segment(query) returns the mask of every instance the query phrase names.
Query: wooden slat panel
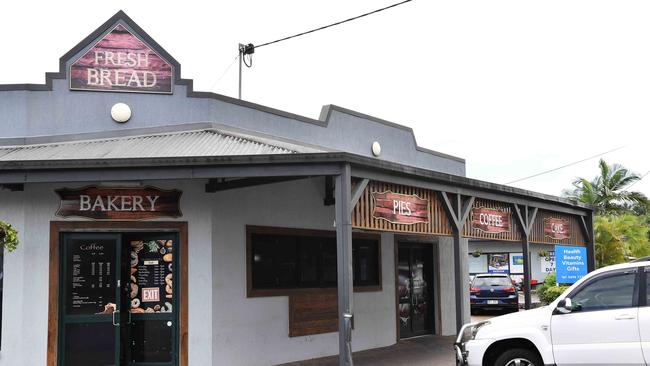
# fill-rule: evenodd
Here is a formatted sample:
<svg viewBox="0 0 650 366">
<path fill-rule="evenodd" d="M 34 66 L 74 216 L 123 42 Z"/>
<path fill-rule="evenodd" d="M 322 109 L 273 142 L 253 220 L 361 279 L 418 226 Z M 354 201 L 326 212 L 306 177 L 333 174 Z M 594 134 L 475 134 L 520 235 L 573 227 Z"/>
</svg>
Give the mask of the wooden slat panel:
<svg viewBox="0 0 650 366">
<path fill-rule="evenodd" d="M 437 192 L 425 189 L 374 181 L 371 181 L 364 191 L 359 202 L 355 207 L 352 216 L 352 225 L 356 228 L 383 231 L 415 233 L 445 235 L 452 235 L 451 227 L 438 196 Z M 420 198 L 429 201 L 429 206 L 426 211 L 428 212 L 430 218 L 429 222 L 425 222 L 409 224 L 396 224 L 383 219 L 373 217 L 372 213 L 374 206 L 372 195 L 373 192 L 384 192 L 389 191 L 409 195 L 416 195 Z"/>
<path fill-rule="evenodd" d="M 333 332 L 338 331 L 338 313 L 337 294 L 335 289 L 324 289 L 319 291 L 295 293 L 289 296 L 289 336 L 293 337 Z"/>
<path fill-rule="evenodd" d="M 583 232 L 582 232 L 580 220 L 578 216 L 563 214 L 545 210 L 540 210 L 534 223 L 530 241 L 536 243 L 572 245 L 586 245 L 586 241 Z M 562 240 L 552 238 L 545 235 L 544 228 L 544 223 L 546 218 L 554 218 L 563 219 L 568 221 L 570 237 Z"/>
<path fill-rule="evenodd" d="M 465 237 L 473 238 L 499 240 L 504 241 L 520 241 L 522 240 L 520 227 L 518 222 L 514 217 L 513 209 L 511 204 L 481 199 L 477 198 L 473 204 L 473 208 L 478 208 L 483 207 L 498 210 L 509 213 L 510 228 L 507 232 L 497 233 L 489 233 L 472 227 L 471 221 L 472 219 L 471 213 L 468 217 L 465 223 L 462 235 Z"/>
</svg>

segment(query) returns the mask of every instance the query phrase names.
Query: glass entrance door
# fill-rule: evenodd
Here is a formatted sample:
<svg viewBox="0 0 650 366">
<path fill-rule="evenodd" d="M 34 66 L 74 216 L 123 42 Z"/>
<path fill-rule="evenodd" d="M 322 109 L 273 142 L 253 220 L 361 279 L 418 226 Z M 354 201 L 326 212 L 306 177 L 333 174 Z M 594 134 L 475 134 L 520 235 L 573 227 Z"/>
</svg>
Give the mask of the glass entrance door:
<svg viewBox="0 0 650 366">
<path fill-rule="evenodd" d="M 433 270 L 432 265 L 433 261 L 431 245 L 427 245 L 408 243 L 399 243 L 398 250 L 398 314 L 400 326 L 400 338 L 404 338 L 433 333 L 433 318 Z"/>
<path fill-rule="evenodd" d="M 61 241 L 62 245 L 59 337 L 59 365 L 70 366 L 109 366 L 116 365 L 139 366 L 174 366 L 178 364 L 178 323 L 177 308 L 178 278 L 174 275 L 177 261 L 174 250 L 177 246 L 178 236 L 174 233 L 65 233 Z"/>
</svg>

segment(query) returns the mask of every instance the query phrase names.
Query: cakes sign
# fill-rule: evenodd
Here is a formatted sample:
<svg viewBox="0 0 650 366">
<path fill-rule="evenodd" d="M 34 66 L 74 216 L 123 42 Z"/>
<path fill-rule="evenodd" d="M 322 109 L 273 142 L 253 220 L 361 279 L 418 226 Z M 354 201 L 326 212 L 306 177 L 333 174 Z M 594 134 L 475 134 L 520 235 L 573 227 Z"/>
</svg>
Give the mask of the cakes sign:
<svg viewBox="0 0 650 366">
<path fill-rule="evenodd" d="M 384 192 L 372 192 L 373 203 L 374 205 L 372 215 L 374 218 L 381 219 L 397 224 L 404 224 L 427 223 L 430 221 L 429 214 L 429 201 L 421 198 L 416 195 L 410 195 L 395 193 L 389 191 Z"/>
<path fill-rule="evenodd" d="M 119 188 L 90 186 L 79 189 L 60 189 L 55 192 L 61 197 L 59 209 L 56 214 L 63 217 L 74 216 L 86 217 L 95 219 L 118 220 L 136 220 L 160 217 L 182 217 L 179 201 L 182 192 L 177 190 L 164 190 L 153 187 L 132 187 Z"/>
<path fill-rule="evenodd" d="M 569 225 L 569 221 L 565 219 L 557 218 L 544 218 L 544 235 L 550 238 L 559 240 L 566 239 L 570 239 Z"/>
<path fill-rule="evenodd" d="M 476 207 L 472 209 L 471 220 L 472 228 L 488 233 L 496 234 L 497 233 L 510 232 L 510 213 L 508 212 L 490 208 L 482 207 Z"/>
<path fill-rule="evenodd" d="M 88 90 L 130 92 L 161 93 L 172 94 L 172 66 L 141 40 L 122 25 L 118 24 L 89 50 L 72 64 L 70 68 L 70 90 Z"/>
</svg>

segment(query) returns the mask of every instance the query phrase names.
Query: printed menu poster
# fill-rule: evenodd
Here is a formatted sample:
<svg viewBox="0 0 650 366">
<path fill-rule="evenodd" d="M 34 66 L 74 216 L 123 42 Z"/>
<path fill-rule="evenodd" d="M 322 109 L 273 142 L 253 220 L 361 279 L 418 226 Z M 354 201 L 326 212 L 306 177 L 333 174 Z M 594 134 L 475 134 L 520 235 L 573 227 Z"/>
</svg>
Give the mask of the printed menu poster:
<svg viewBox="0 0 650 366">
<path fill-rule="evenodd" d="M 115 310 L 116 280 L 115 270 L 116 248 L 116 239 L 72 239 L 67 242 L 66 267 L 67 271 L 66 280 L 67 289 L 66 300 L 66 312 L 70 315 L 95 314 L 110 314 Z"/>
<path fill-rule="evenodd" d="M 509 273 L 509 261 L 508 254 L 505 253 L 501 254 L 488 254 L 488 273 Z"/>
<path fill-rule="evenodd" d="M 130 279 L 129 284 L 130 312 L 139 313 L 172 312 L 173 294 L 173 240 L 135 240 L 130 242 Z"/>
</svg>

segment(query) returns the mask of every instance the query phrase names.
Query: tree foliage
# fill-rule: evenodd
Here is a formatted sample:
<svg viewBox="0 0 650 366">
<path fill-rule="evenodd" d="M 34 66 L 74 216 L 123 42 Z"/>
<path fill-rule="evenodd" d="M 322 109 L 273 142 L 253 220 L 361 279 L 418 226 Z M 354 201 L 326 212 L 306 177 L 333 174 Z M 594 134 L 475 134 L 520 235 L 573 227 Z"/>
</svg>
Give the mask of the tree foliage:
<svg viewBox="0 0 650 366">
<path fill-rule="evenodd" d="M 596 250 L 596 256 L 599 266 L 605 266 L 613 264 L 625 262 L 629 257 L 641 257 L 650 255 L 650 249 L 649 230 L 647 222 L 647 217 L 630 214 L 624 214 L 620 215 L 596 216 L 594 220 L 594 235 Z"/>
<path fill-rule="evenodd" d="M 0 247 L 4 247 L 7 251 L 12 251 L 16 249 L 19 243 L 18 234 L 17 232 L 10 224 L 0 220 Z"/>
<path fill-rule="evenodd" d="M 602 158 L 599 162 L 599 175 L 591 180 L 583 178 L 578 178 L 573 182 L 574 190 L 564 191 L 564 195 L 571 199 L 593 205 L 597 214 L 618 214 L 629 211 L 638 206 L 639 210 L 648 206 L 648 198 L 640 192 L 628 191 L 625 189 L 641 179 L 639 175 L 631 172 L 621 165 L 617 164 L 608 165 Z"/>
</svg>

